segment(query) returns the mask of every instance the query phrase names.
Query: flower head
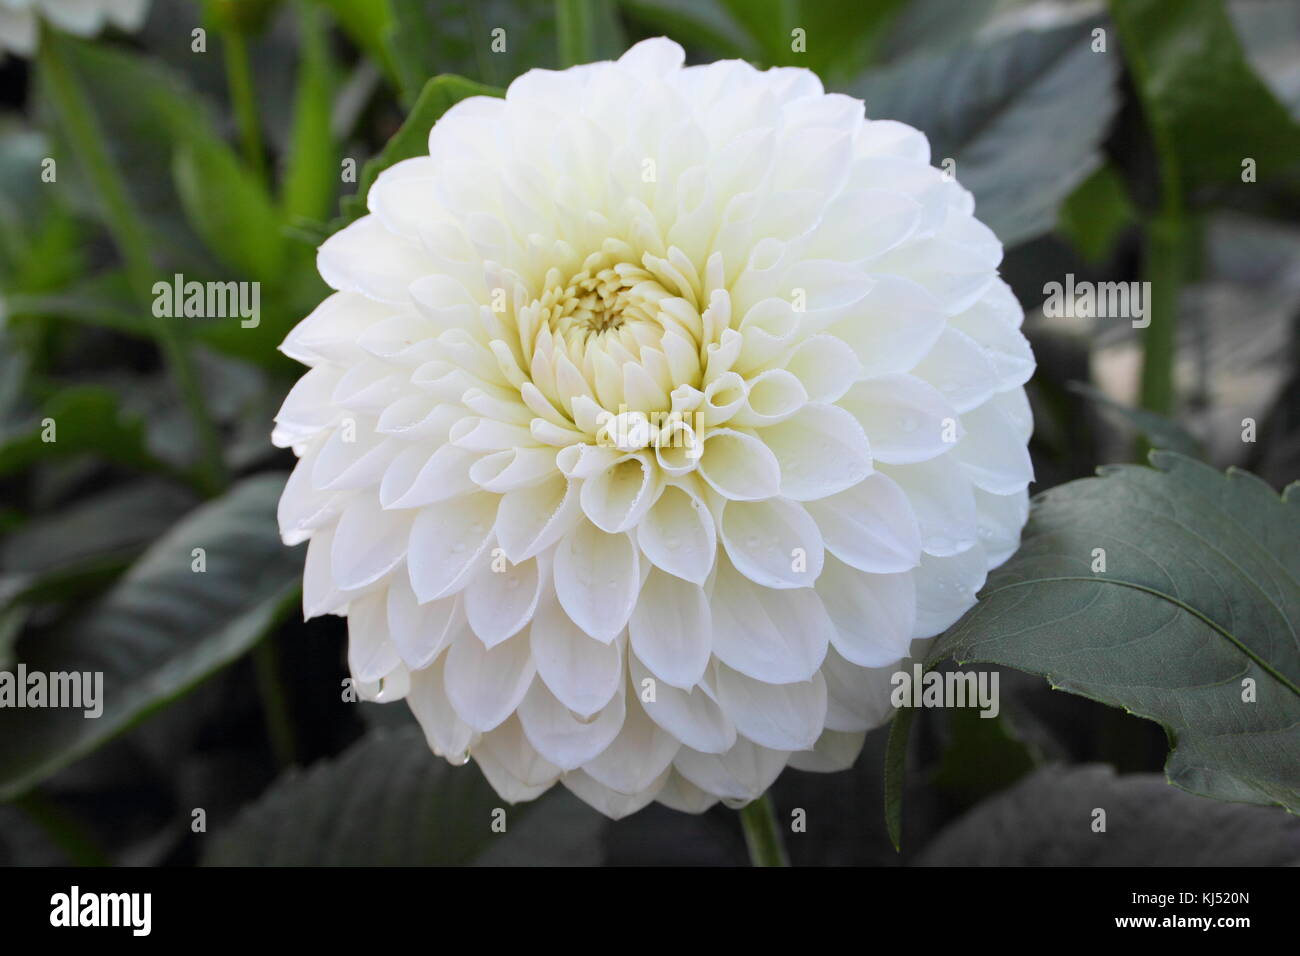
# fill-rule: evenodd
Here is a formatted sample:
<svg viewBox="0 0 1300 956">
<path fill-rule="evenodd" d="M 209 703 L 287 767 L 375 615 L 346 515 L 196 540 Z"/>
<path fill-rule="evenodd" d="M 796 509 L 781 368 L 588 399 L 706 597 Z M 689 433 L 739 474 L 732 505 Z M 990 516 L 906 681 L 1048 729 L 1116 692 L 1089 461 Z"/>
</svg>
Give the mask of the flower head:
<svg viewBox="0 0 1300 956">
<path fill-rule="evenodd" d="M 83 37 L 97 36 L 108 24 L 132 33 L 140 28 L 147 12 L 150 0 L 0 0 L 0 56 L 9 51 L 26 58 L 35 54 L 39 33 L 38 16 L 56 28 Z"/>
<path fill-rule="evenodd" d="M 865 120 L 862 102 L 824 91 L 811 71 L 723 62 L 685 68 L 679 46 L 662 38 L 635 45 L 618 61 L 521 75 L 502 99 L 476 97 L 458 103 L 431 129 L 428 154 L 387 169 L 368 194 L 370 212 L 320 247 L 319 272 L 336 291 L 289 335 L 282 350 L 311 367 L 284 402 L 273 438 L 300 456 L 280 503 L 281 532 L 289 544 L 307 540 L 304 612 L 347 614 L 351 673 L 368 698 L 407 701 L 434 751 L 457 763 L 473 758 L 506 800 L 532 799 L 558 781 L 612 817 L 656 800 L 687 811 L 756 798 L 785 767 L 843 769 L 856 758 L 864 732 L 889 718 L 889 677 L 914 640 L 939 633 L 972 605 L 988 570 L 1014 551 L 1026 515 L 1031 419 L 1022 386 L 1034 368 L 1015 298 L 997 275 L 1002 246 L 974 216 L 971 194 L 931 165 L 926 137 L 899 122 Z"/>
</svg>

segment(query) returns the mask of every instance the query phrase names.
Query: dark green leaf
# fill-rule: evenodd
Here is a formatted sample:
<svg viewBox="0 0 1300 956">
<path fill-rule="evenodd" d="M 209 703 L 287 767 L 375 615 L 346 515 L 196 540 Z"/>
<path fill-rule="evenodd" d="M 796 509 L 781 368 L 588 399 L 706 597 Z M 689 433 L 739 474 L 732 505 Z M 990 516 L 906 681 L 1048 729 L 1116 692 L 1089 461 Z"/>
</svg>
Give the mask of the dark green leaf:
<svg viewBox="0 0 1300 956">
<path fill-rule="evenodd" d="M 215 839 L 204 860 L 210 865 L 321 866 L 512 864 L 543 865 L 591 864 L 600 862 L 599 838 L 607 821 L 564 791 L 551 792 L 536 801 L 510 806 L 497 796 L 476 766 L 453 767 L 431 753 L 418 727 L 393 731 L 373 730 L 338 758 L 282 780 Z M 492 825 L 504 810 L 505 833 L 495 832 Z"/>
<path fill-rule="evenodd" d="M 1173 748 L 1165 769 L 1171 782 L 1192 792 L 1225 800 L 1281 805 L 1300 813 L 1300 506 L 1300 483 L 1291 485 L 1282 499 L 1256 477 L 1234 469 L 1225 474 L 1170 451 L 1151 455 L 1154 467 L 1118 466 L 1050 490 L 1036 501 L 1018 553 L 990 576 L 979 603 L 933 645 L 930 658 L 1002 664 L 1044 676 L 1054 685 L 1164 724 Z"/>
<path fill-rule="evenodd" d="M 1023 31 L 986 43 L 974 43 L 946 54 L 923 54 L 867 74 L 847 91 L 865 100 L 868 117 L 904 121 L 928 134 L 933 163 L 954 159 L 956 179 L 976 196 L 976 214 L 1008 247 L 1053 229 L 1060 203 L 1101 163 L 1099 148 L 1116 108 L 1116 55 L 1092 52 L 1089 24 L 1075 24 L 1047 31 Z"/>
<path fill-rule="evenodd" d="M 100 601 L 79 619 L 29 645 L 19 642 L 18 656 L 30 672 L 103 672 L 102 716 L 87 719 L 78 709 L 0 709 L 0 799 L 12 799 L 144 718 L 250 649 L 296 600 L 301 572 L 301 554 L 283 547 L 278 537 L 275 513 L 284 475 L 268 474 L 250 478 L 188 515 L 163 536 Z M 204 549 L 206 571 L 193 571 L 196 547 Z"/>
<path fill-rule="evenodd" d="M 182 142 L 174 152 L 173 171 L 178 193 L 191 225 L 223 263 L 240 274 L 267 283 L 277 282 L 281 277 L 280 268 L 284 246 L 279 215 L 264 187 L 242 164 L 230 147 L 212 145 L 198 146 Z"/>
<path fill-rule="evenodd" d="M 146 449 L 144 422 L 136 418 L 128 418 L 121 413 L 117 397 L 108 389 L 90 385 L 66 387 L 49 399 L 27 427 L 0 440 L 0 475 L 11 474 L 43 459 L 92 453 L 119 464 L 139 470 L 157 469 L 166 470 Z"/>
<path fill-rule="evenodd" d="M 1274 810 L 1217 803 L 1171 789 L 1157 774 L 1116 775 L 1110 766 L 1090 765 L 1067 768 L 1053 767 L 1041 769 L 1009 790 L 981 804 L 939 833 L 918 858 L 918 865 L 961 866 L 1292 866 L 1300 864 L 1300 821 Z M 1105 811 L 1105 831 L 1094 830 L 1097 809 Z"/>
<path fill-rule="evenodd" d="M 1300 159 L 1300 126 L 1250 68 L 1221 0 L 1112 0 L 1110 6 L 1124 49 L 1124 53 L 1153 131 L 1167 188 L 1242 183 L 1243 159 L 1255 159 L 1259 182 L 1275 181 L 1295 170 Z"/>
</svg>

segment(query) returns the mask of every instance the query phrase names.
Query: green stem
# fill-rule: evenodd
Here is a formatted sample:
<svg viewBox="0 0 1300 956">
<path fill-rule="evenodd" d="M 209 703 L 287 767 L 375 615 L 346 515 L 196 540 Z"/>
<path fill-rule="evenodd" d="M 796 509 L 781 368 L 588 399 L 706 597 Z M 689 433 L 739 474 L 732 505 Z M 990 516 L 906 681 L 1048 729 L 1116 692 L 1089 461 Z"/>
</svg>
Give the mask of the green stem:
<svg viewBox="0 0 1300 956">
<path fill-rule="evenodd" d="M 1141 404 L 1143 408 L 1167 416 L 1174 411 L 1174 369 L 1176 346 L 1178 296 L 1182 278 L 1183 238 L 1184 220 L 1177 208 L 1167 208 L 1150 221 L 1146 232 L 1144 254 L 1144 278 L 1150 282 L 1149 327 L 1145 329 L 1141 390 Z"/>
<path fill-rule="evenodd" d="M 564 68 L 592 61 L 596 58 L 594 36 L 594 13 L 592 0 L 556 0 L 556 13 L 560 66 Z"/>
<path fill-rule="evenodd" d="M 285 769 L 297 765 L 297 751 L 294 731 L 281 676 L 278 649 L 274 643 L 274 634 L 269 634 L 252 648 L 251 656 L 255 671 L 258 690 L 273 754 L 279 766 Z"/>
<path fill-rule="evenodd" d="M 765 794 L 741 809 L 740 816 L 751 861 L 754 866 L 771 867 L 789 866 L 789 861 L 777 825 L 775 811 L 769 795 Z"/>
<path fill-rule="evenodd" d="M 230 96 L 236 116 L 245 161 L 259 179 L 265 182 L 265 167 L 263 146 L 257 109 L 257 103 L 247 42 L 245 36 L 236 29 L 226 29 L 222 37 L 225 67 Z"/>
<path fill-rule="evenodd" d="M 146 231 L 122 178 L 121 172 L 107 151 L 105 137 L 74 74 L 64 57 L 64 40 L 56 31 L 45 27 L 40 38 L 39 64 L 50 96 L 72 146 L 84 166 L 102 204 L 106 226 L 122 258 L 137 302 L 153 317 L 153 286 L 158 274 L 150 255 Z M 198 479 L 206 491 L 215 492 L 225 484 L 225 472 L 215 428 L 209 418 L 192 360 L 176 327 L 167 318 L 155 318 L 155 332 L 166 361 L 198 434 L 202 457 Z"/>
</svg>

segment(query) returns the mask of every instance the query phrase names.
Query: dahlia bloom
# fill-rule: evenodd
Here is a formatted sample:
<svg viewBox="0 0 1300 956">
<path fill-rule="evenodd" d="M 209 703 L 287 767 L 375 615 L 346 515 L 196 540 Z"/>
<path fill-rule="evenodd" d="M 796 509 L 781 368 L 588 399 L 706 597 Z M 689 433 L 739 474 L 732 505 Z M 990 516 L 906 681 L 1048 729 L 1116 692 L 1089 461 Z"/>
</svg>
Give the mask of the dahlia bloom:
<svg viewBox="0 0 1300 956">
<path fill-rule="evenodd" d="M 38 38 L 38 16 L 58 29 L 84 37 L 96 36 L 108 24 L 129 32 L 137 31 L 143 23 L 150 0 L 0 0 L 0 56 L 7 52 L 26 57 L 35 54 Z"/>
<path fill-rule="evenodd" d="M 971 194 L 931 166 L 926 137 L 899 122 L 865 120 L 862 102 L 824 91 L 811 71 L 727 62 L 684 68 L 682 48 L 661 38 L 637 44 L 618 61 L 523 74 L 502 99 L 475 97 L 453 106 L 430 131 L 428 154 L 387 169 L 369 192 L 369 212 L 319 248 L 318 271 L 335 292 L 288 335 L 282 351 L 310 367 L 283 403 L 273 438 L 300 456 L 279 504 L 285 542 L 307 541 L 304 612 L 347 614 L 351 673 L 365 698 L 408 701 L 434 752 L 457 764 L 473 758 L 506 801 L 531 800 L 558 781 L 609 816 L 624 816 L 654 799 L 686 812 L 756 799 L 785 767 L 839 770 L 854 762 L 865 731 L 889 719 L 889 677 L 914 640 L 939 633 L 971 606 L 988 570 L 1012 554 L 1027 513 L 1029 410 L 1022 386 L 1034 369 L 1017 302 L 997 273 L 1002 246 L 974 216 Z"/>
</svg>

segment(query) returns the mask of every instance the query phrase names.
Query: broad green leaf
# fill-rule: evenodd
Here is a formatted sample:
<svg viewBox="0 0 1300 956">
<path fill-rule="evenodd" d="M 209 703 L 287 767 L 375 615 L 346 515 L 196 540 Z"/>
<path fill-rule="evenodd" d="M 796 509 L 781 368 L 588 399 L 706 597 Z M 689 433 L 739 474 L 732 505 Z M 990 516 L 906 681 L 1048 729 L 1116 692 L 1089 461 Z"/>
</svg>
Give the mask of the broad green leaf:
<svg viewBox="0 0 1300 956">
<path fill-rule="evenodd" d="M 1083 382 L 1072 382 L 1067 386 L 1071 391 L 1084 396 L 1102 408 L 1124 419 L 1154 448 L 1169 450 L 1190 457 L 1199 459 L 1204 457 L 1200 442 L 1175 421 L 1162 415 L 1144 409 L 1127 406 L 1113 400 L 1096 388 Z"/>
<path fill-rule="evenodd" d="M 1169 788 L 1158 774 L 1117 775 L 1111 767 L 1096 764 L 1072 767 L 1049 767 L 1039 770 L 1010 789 L 982 803 L 940 832 L 925 848 L 916 863 L 925 866 L 1300 866 L 1300 830 L 1294 819 L 1271 809 L 1216 803 Z M 1094 830 L 1097 809 L 1105 811 L 1105 831 Z"/>
<path fill-rule="evenodd" d="M 210 865 L 245 866 L 325 866 L 511 864 L 550 865 L 596 864 L 601 860 L 599 841 L 606 820 L 560 788 L 532 802 L 509 805 L 495 793 L 474 764 L 454 768 L 431 753 L 418 727 L 393 731 L 373 730 L 335 760 L 323 762 L 302 773 L 283 778 L 224 831 L 217 834 L 204 862 Z M 504 811 L 505 833 L 492 829 Z"/>
<path fill-rule="evenodd" d="M 1094 52 L 1087 22 L 1044 31 L 1027 30 L 988 42 L 974 42 L 948 53 L 922 54 L 866 74 L 846 90 L 864 100 L 869 118 L 901 120 L 922 130 L 930 139 L 932 161 L 936 166 L 953 159 L 956 179 L 976 196 L 976 214 L 1009 247 L 1053 229 L 1060 203 L 1102 162 L 1099 150 L 1116 109 L 1117 54 Z"/>
<path fill-rule="evenodd" d="M 342 203 L 342 219 L 338 226 L 344 225 L 365 214 L 367 192 L 382 171 L 403 160 L 427 154 L 429 132 L 434 124 L 451 106 L 464 99 L 474 96 L 501 96 L 501 91 L 458 76 L 444 75 L 430 79 L 425 85 L 415 105 L 401 127 L 388 142 L 380 153 L 365 164 L 359 177 L 355 194 L 345 197 Z"/>
<path fill-rule="evenodd" d="M 201 506 L 176 524 L 84 615 L 36 641 L 18 643 L 17 656 L 30 672 L 103 672 L 103 715 L 89 719 L 76 709 L 0 709 L 0 801 L 14 798 L 154 712 L 250 649 L 295 602 L 301 573 L 301 553 L 282 547 L 274 513 L 285 476 L 265 473 L 245 480 L 221 497 Z M 203 549 L 204 572 L 194 571 L 195 549 Z"/>
<path fill-rule="evenodd" d="M 1167 186 L 1189 190 L 1206 185 L 1242 184 L 1243 160 L 1254 159 L 1258 182 L 1276 182 L 1294 173 L 1300 163 L 1300 126 L 1250 67 L 1221 0 L 1111 0 L 1110 9 L 1119 33 L 1125 57 L 1153 132 Z"/>
<path fill-rule="evenodd" d="M 29 519 L 0 539 L 0 607 L 8 600 L 54 600 L 79 592 L 82 585 L 116 573 L 185 511 L 193 507 L 194 495 L 174 484 L 158 479 L 144 479 L 106 491 L 90 494 L 56 510 Z"/>
<path fill-rule="evenodd" d="M 47 401 L 26 428 L 0 439 L 0 475 L 12 474 L 40 460 L 57 457 L 63 458 L 91 452 L 110 461 L 138 470 L 168 470 L 146 450 L 144 423 L 137 418 L 129 418 L 121 413 L 117 396 L 107 389 L 90 384 L 63 388 Z"/>
<path fill-rule="evenodd" d="M 1101 477 L 1078 480 L 1052 489 L 1036 500 L 1018 553 L 990 577 L 977 605 L 931 646 L 930 659 L 1003 664 L 1046 677 L 1052 685 L 1159 722 L 1167 729 L 1172 749 L 1165 770 L 1170 782 L 1192 792 L 1229 801 L 1279 805 L 1300 813 L 1300 483 L 1291 485 L 1283 498 L 1254 476 L 1234 469 L 1225 474 L 1172 452 L 1153 452 L 1152 467 L 1118 466 L 1101 469 Z"/>
<path fill-rule="evenodd" d="M 181 142 L 173 155 L 173 172 L 179 197 L 192 226 L 222 262 L 239 274 L 270 284 L 280 281 L 284 246 L 279 215 L 264 187 L 244 166 L 229 147 L 210 144 L 203 147 Z"/>
</svg>

